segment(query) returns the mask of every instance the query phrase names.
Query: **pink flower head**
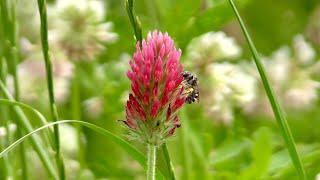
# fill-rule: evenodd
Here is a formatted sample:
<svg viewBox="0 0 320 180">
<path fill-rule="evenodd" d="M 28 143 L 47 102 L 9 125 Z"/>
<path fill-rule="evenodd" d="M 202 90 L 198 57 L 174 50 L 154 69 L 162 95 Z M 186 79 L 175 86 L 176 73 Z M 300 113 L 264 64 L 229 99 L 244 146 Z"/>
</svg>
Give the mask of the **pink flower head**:
<svg viewBox="0 0 320 180">
<path fill-rule="evenodd" d="M 155 31 L 153 32 L 149 32 L 146 40 L 142 40 L 141 47 L 139 41 L 136 46 L 136 50 L 130 63 L 131 69 L 127 73 L 128 78 L 131 80 L 131 91 L 126 106 L 126 117 L 125 124 L 145 142 L 150 143 L 159 144 L 167 137 L 172 135 L 176 128 L 180 127 L 180 122 L 177 116 L 177 111 L 183 106 L 186 97 L 183 93 L 183 88 L 182 84 L 183 78 L 182 74 L 183 68 L 180 62 L 181 50 L 177 50 L 174 46 L 173 40 L 165 33 Z"/>
</svg>

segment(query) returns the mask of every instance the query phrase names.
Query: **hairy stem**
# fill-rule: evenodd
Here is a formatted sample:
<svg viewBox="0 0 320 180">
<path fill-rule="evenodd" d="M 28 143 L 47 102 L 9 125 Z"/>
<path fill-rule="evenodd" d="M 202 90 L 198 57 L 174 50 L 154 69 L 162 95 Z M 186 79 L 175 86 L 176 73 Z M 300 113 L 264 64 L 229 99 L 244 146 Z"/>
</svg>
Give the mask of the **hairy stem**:
<svg viewBox="0 0 320 180">
<path fill-rule="evenodd" d="M 292 135 L 290 128 L 287 121 L 284 116 L 281 108 L 275 96 L 272 88 L 270 84 L 263 65 L 261 62 L 260 58 L 253 42 L 250 36 L 234 3 L 233 0 L 229 0 L 229 2 L 238 20 L 240 25 L 248 44 L 252 54 L 255 63 L 259 73 L 265 90 L 272 108 L 278 124 L 279 124 L 282 135 L 285 141 L 291 157 L 291 159 L 301 179 L 307 179 L 306 173 L 305 172 L 300 158 L 297 151 L 293 136 Z"/>
<path fill-rule="evenodd" d="M 148 144 L 147 147 L 147 180 L 155 180 L 155 176 L 156 160 L 156 155 L 157 151 L 156 146 L 152 144 Z"/>
<path fill-rule="evenodd" d="M 47 22 L 46 0 L 38 0 L 38 6 L 40 15 L 41 29 L 40 27 L 41 32 L 41 36 L 42 48 L 45 64 L 46 70 L 47 82 L 49 97 L 50 108 L 52 116 L 54 122 L 58 121 L 59 119 L 55 103 L 54 91 L 53 76 L 52 68 L 52 64 L 49 53 L 48 33 Z M 56 149 L 56 161 L 58 166 L 60 179 L 63 180 L 65 179 L 65 174 L 64 165 L 60 150 L 59 128 L 59 126 L 55 124 L 54 129 L 54 133 L 56 144 L 55 151 Z"/>
</svg>

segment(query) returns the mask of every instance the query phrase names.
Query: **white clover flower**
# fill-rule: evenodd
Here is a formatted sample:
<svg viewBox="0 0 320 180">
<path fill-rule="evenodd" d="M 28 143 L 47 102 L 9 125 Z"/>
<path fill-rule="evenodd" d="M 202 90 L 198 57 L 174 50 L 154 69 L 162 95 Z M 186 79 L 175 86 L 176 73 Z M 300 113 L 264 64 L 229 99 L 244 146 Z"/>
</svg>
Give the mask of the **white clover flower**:
<svg viewBox="0 0 320 180">
<path fill-rule="evenodd" d="M 26 101 L 31 102 L 39 100 L 43 98 L 47 98 L 47 90 L 46 75 L 45 66 L 42 55 L 41 51 L 32 54 L 28 57 L 23 62 L 18 65 L 18 71 L 20 86 L 21 96 L 22 100 Z M 73 73 L 73 66 L 69 61 L 64 60 L 64 56 L 59 56 L 59 53 L 54 53 L 52 57 L 53 75 L 55 96 L 57 103 L 63 103 L 67 98 L 69 94 L 69 86 Z M 13 87 L 11 78 L 9 80 L 9 87 Z"/>
<path fill-rule="evenodd" d="M 292 80 L 290 85 L 286 92 L 284 94 L 284 101 L 286 106 L 290 108 L 301 109 L 305 109 L 313 105 L 313 104 L 318 97 L 317 92 L 318 88 L 320 88 L 320 82 L 314 80 L 310 78 L 308 72 L 304 71 L 300 71 L 302 72 L 297 72 L 298 74 L 296 76 L 294 80 Z"/>
<path fill-rule="evenodd" d="M 92 60 L 100 53 L 104 50 L 106 43 L 111 43 L 117 40 L 117 34 L 111 31 L 113 24 L 110 22 L 104 22 L 105 8 L 103 1 L 95 0 L 58 0 L 56 4 L 50 6 L 48 13 L 53 20 L 52 27 L 49 32 L 50 40 L 51 44 L 60 47 L 68 57 L 71 60 L 77 61 L 82 60 Z"/>
<path fill-rule="evenodd" d="M 318 97 L 317 92 L 320 86 L 320 82 L 312 79 L 312 74 L 315 68 L 311 67 L 312 68 L 308 67 L 304 64 L 308 58 L 313 59 L 315 55 L 302 55 L 302 56 L 295 54 L 295 57 L 290 53 L 290 49 L 287 47 L 283 47 L 273 53 L 272 56 L 263 60 L 270 82 L 275 91 L 275 93 L 280 101 L 284 106 L 286 108 L 299 110 L 303 110 L 312 107 L 315 101 Z M 270 117 L 274 115 L 273 114 L 264 90 L 262 84 L 260 84 L 260 90 L 259 97 L 256 101 L 251 104 L 248 104 L 245 111 L 249 114 L 260 114 L 265 115 Z M 301 43 L 301 36 L 295 39 Z M 256 72 L 254 76 L 258 79 L 259 77 Z M 306 58 L 303 60 L 299 60 L 299 58 Z M 299 51 L 304 48 L 299 47 Z M 304 50 L 308 51 L 309 47 Z M 304 54 L 301 51 L 300 54 Z M 297 48 L 296 51 L 297 54 Z"/>
<path fill-rule="evenodd" d="M 219 117 L 226 123 L 232 122 L 233 116 L 233 109 L 236 107 L 242 108 L 244 106 L 255 99 L 256 95 L 256 79 L 244 71 L 241 65 L 236 65 L 228 63 L 212 63 L 206 69 L 209 76 L 210 82 L 210 88 L 209 97 L 205 99 L 208 103 L 209 111 L 213 112 L 216 116 L 214 117 Z"/>
<path fill-rule="evenodd" d="M 223 32 L 209 32 L 193 39 L 188 46 L 187 49 L 188 54 L 187 57 L 189 61 L 194 63 L 195 64 L 204 64 L 223 59 L 232 59 L 241 55 L 241 49 L 233 38 L 229 37 Z"/>
<path fill-rule="evenodd" d="M 302 35 L 298 35 L 294 37 L 294 44 L 293 44 L 295 55 L 300 64 L 307 64 L 311 63 L 314 59 L 316 54 L 314 49 L 312 47 L 308 42 L 307 43 L 305 39 Z"/>
<path fill-rule="evenodd" d="M 282 85 L 287 82 L 290 76 L 289 76 L 291 65 L 291 60 L 290 49 L 287 47 L 283 47 L 273 53 L 271 57 L 272 58 L 263 58 L 263 62 L 266 68 L 267 73 L 269 76 L 271 82 L 275 89 L 280 88 L 279 85 Z M 255 69 L 256 73 L 258 72 Z M 256 76 L 259 77 L 261 76 Z"/>
<path fill-rule="evenodd" d="M 102 97 L 93 97 L 84 101 L 83 103 L 86 114 L 91 118 L 94 119 L 98 117 L 103 113 L 104 107 L 104 102 Z"/>
<path fill-rule="evenodd" d="M 98 0 L 57 0 L 56 5 L 56 6 L 58 13 L 63 13 L 68 10 L 73 8 L 81 12 L 90 11 L 94 11 L 94 14 L 95 18 L 99 19 L 103 19 L 105 15 L 105 6 L 103 2 L 104 1 Z"/>
</svg>

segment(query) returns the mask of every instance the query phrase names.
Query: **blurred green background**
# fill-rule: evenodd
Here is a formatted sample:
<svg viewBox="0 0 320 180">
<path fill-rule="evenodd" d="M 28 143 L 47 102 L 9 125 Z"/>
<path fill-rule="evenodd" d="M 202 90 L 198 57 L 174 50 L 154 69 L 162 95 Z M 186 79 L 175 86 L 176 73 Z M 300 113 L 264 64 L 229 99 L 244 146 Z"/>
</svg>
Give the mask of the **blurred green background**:
<svg viewBox="0 0 320 180">
<path fill-rule="evenodd" d="M 254 66 L 251 62 L 251 55 L 231 8 L 226 0 L 135 0 L 134 8 L 141 21 L 143 36 L 155 29 L 166 32 L 174 39 L 176 47 L 182 50 L 182 61 L 186 69 L 197 74 L 200 86 L 200 102 L 190 105 L 186 105 L 180 113 L 182 124 L 175 136 L 169 139 L 168 146 L 178 179 L 299 179 L 291 162 L 277 124 L 272 115 L 258 112 L 267 110 L 270 105 L 260 106 L 255 102 L 266 102 L 265 96 Z M 96 3 L 103 9 L 98 11 L 97 6 L 81 5 L 83 1 L 69 0 L 64 3 L 57 0 L 48 2 L 48 11 L 49 37 L 53 61 L 63 62 L 54 69 L 55 79 L 57 96 L 62 98 L 58 102 L 58 109 L 61 119 L 77 119 L 96 124 L 126 138 L 126 131 L 117 120 L 125 119 L 124 107 L 130 88 L 130 83 L 125 73 L 129 68 L 128 62 L 135 49 L 135 42 L 132 29 L 124 6 L 124 0 L 107 0 Z M 272 83 L 283 106 L 309 178 L 314 180 L 320 171 L 320 108 L 319 92 L 320 26 L 320 2 L 316 0 L 258 0 L 236 0 L 237 4 L 259 52 L 265 59 L 268 72 L 274 72 L 271 79 L 287 75 L 286 79 L 280 82 L 275 79 Z M 76 127 L 70 125 L 62 128 L 61 134 L 68 179 L 144 179 L 144 169 L 119 147 L 98 134 L 86 128 L 80 128 L 80 138 Z M 45 78 L 40 75 L 33 76 L 44 69 L 43 65 L 35 65 L 34 60 L 42 61 L 36 0 L 18 0 L 16 8 L 18 29 L 19 64 L 18 68 L 20 76 L 22 100 L 36 108 L 50 119 Z M 225 96 L 222 103 L 215 98 L 221 89 L 217 88 L 217 76 L 205 67 L 226 64 L 239 69 L 255 80 L 253 96 L 252 100 L 239 103 L 235 100 L 228 100 Z M 221 51 L 200 43 L 210 43 L 210 39 L 201 41 L 202 35 L 209 32 L 224 32 L 224 39 L 233 38 L 232 42 L 243 52 L 233 57 L 225 55 L 221 59 L 209 56 L 204 56 L 204 52 L 199 52 L 201 58 L 193 58 L 191 51 L 195 51 L 207 48 L 206 52 Z M 27 147 L 30 165 L 29 169 L 32 179 L 46 179 L 46 175 L 28 141 Z M 5 52 L 7 33 L 2 19 L 1 57 L 6 57 Z M 17 149 L 8 156 L 18 172 L 19 162 Z M 13 120 L 14 114 L 8 110 L 9 117 L 0 114 L 0 123 L 4 124 L 6 120 Z M 278 57 L 275 53 L 285 45 L 290 53 Z M 311 47 L 313 55 L 311 60 L 306 63 L 299 60 L 309 53 Z M 298 45 L 297 35 L 303 38 L 309 49 Z M 287 65 L 267 63 L 277 59 L 286 60 Z M 236 71 L 233 75 L 225 74 L 231 80 L 238 81 L 239 75 Z M 8 70 L 7 84 L 10 90 L 10 60 L 7 60 Z M 235 86 L 230 82 L 231 96 L 235 94 L 239 85 Z M 228 111 L 228 119 L 220 118 L 221 111 Z M 141 151 L 146 152 L 142 144 L 132 141 Z M 99 24 L 109 22 L 108 27 L 100 29 Z M 94 15 L 101 11 L 103 15 L 102 19 Z M 230 47 L 220 45 L 227 53 Z M 78 4 L 74 10 L 68 4 Z M 0 179 L 5 179 L 5 174 L 0 172 Z M 31 119 L 37 119 L 30 113 L 26 112 Z M 40 127 L 39 123 L 35 120 L 34 127 Z M 309 85 L 304 86 L 303 82 L 313 82 Z M 278 67 L 286 70 L 272 71 Z M 159 164 L 164 163 L 160 154 Z M 6 141 L 2 148 L 11 143 Z M 225 85 L 223 79 L 219 84 Z M 298 103 L 294 108 L 289 106 Z M 253 108 L 247 113 L 247 108 Z M 227 109 L 219 107 L 225 105 Z"/>
</svg>

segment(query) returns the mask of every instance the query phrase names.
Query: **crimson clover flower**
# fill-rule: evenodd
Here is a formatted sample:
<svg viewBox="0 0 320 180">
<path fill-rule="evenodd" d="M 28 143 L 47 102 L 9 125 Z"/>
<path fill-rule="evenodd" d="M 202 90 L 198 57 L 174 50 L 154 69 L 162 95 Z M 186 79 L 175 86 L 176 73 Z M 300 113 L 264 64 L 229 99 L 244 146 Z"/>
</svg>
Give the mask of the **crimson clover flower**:
<svg viewBox="0 0 320 180">
<path fill-rule="evenodd" d="M 156 31 L 152 32 L 149 32 L 146 40 L 143 40 L 141 46 L 139 41 L 136 45 L 136 51 L 129 63 L 131 68 L 127 73 L 128 78 L 131 80 L 131 88 L 132 92 L 129 95 L 129 99 L 126 105 L 126 119 L 124 122 L 131 131 L 131 134 L 142 141 L 149 144 L 160 145 L 168 137 L 174 134 L 176 128 L 180 127 L 180 121 L 177 115 L 178 110 L 180 109 L 185 102 L 186 97 L 182 83 L 184 79 L 182 75 L 183 68 L 180 62 L 181 50 L 177 50 L 174 46 L 174 43 L 167 33 L 163 33 Z"/>
</svg>

